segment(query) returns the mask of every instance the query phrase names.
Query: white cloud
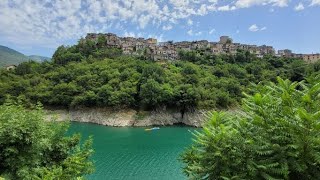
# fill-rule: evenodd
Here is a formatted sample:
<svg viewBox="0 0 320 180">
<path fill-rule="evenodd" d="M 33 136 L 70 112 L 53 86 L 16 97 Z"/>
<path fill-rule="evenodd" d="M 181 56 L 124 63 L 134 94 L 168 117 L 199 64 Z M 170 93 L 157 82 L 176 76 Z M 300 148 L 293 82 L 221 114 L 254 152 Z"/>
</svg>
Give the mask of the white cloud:
<svg viewBox="0 0 320 180">
<path fill-rule="evenodd" d="M 239 0 L 229 1 L 209 0 L 170 0 L 166 1 L 162 0 L 62 0 L 0 0 L 0 36 L 8 42 L 21 45 L 37 45 L 55 47 L 60 44 L 64 44 L 84 36 L 89 32 L 100 32 L 117 31 L 121 33 L 127 33 L 127 35 L 138 35 L 131 32 L 125 32 L 127 27 L 133 29 L 139 30 L 141 32 L 148 27 L 159 28 L 165 31 L 172 29 L 174 25 L 187 22 L 189 26 L 195 25 L 200 26 L 191 20 L 196 16 L 204 16 L 217 11 L 230 11 L 242 8 L 247 8 L 252 6 L 265 5 L 284 7 L 288 4 L 289 0 Z M 320 5 L 320 0 L 310 0 L 312 5 Z M 190 34 L 197 36 L 203 32 L 193 32 L 190 29 Z"/>
<path fill-rule="evenodd" d="M 202 35 L 202 31 L 194 32 L 193 30 L 189 30 L 188 32 L 187 30 L 187 34 L 190 36 L 198 36 Z"/>
<path fill-rule="evenodd" d="M 211 29 L 209 32 L 209 34 L 213 34 L 216 30 L 215 29 Z"/>
<path fill-rule="evenodd" d="M 162 29 L 166 31 L 171 30 L 173 28 L 172 25 L 166 25 L 168 26 L 163 26 Z"/>
<path fill-rule="evenodd" d="M 148 38 L 154 38 L 158 40 L 158 42 L 163 42 L 168 41 L 164 38 L 163 34 L 159 34 L 161 35 L 148 35 Z"/>
<path fill-rule="evenodd" d="M 242 8 L 249 8 L 255 6 L 265 6 L 269 5 L 273 7 L 284 7 L 288 6 L 288 4 L 290 0 L 236 0 L 236 1 L 226 5 L 218 7 L 217 10 L 220 11 L 230 11 Z M 272 9 L 271 11 L 273 12 L 274 10 Z M 318 0 L 314 0 L 316 1 Z"/>
<path fill-rule="evenodd" d="M 170 0 L 167 4 L 162 0 L 69 0 L 30 0 L 26 1 L 22 0 L 0 0 L 0 27 L 7 27 L 5 28 L 0 28 L 0 35 L 9 41 L 15 43 L 36 44 L 45 39 L 53 44 L 60 44 L 67 41 L 77 39 L 89 32 L 106 32 L 115 29 L 124 31 L 124 27 L 129 27 L 126 25 L 132 25 L 141 30 L 149 26 L 162 27 L 165 31 L 171 28 L 164 25 L 168 23 L 177 23 L 181 20 L 189 19 L 187 24 L 192 25 L 191 16 L 203 16 L 211 12 L 215 11 L 218 0 Z"/>
<path fill-rule="evenodd" d="M 263 31 L 267 29 L 266 27 L 263 27 L 259 30 L 262 31 Z"/>
<path fill-rule="evenodd" d="M 224 5 L 226 6 L 222 6 L 218 7 L 218 11 L 229 11 L 234 10 L 237 8 L 234 6 Z"/>
<path fill-rule="evenodd" d="M 219 3 L 218 2 L 218 0 L 208 0 L 208 2 L 215 4 Z"/>
<path fill-rule="evenodd" d="M 200 31 L 193 34 L 196 36 L 198 36 L 202 35 L 202 32 Z"/>
<path fill-rule="evenodd" d="M 238 0 L 235 2 L 235 6 L 238 8 L 248 8 L 254 6 L 259 6 L 270 5 L 274 6 L 283 7 L 288 6 L 289 0 Z"/>
<path fill-rule="evenodd" d="M 259 29 L 257 25 L 255 24 L 254 24 L 250 26 L 248 30 L 254 32 L 258 31 Z"/>
<path fill-rule="evenodd" d="M 320 0 L 312 0 L 310 5 L 312 6 L 319 5 L 320 5 Z"/>
<path fill-rule="evenodd" d="M 173 6 L 178 7 L 185 7 L 189 5 L 189 0 L 169 0 L 169 1 Z"/>
<path fill-rule="evenodd" d="M 199 9 L 198 8 L 197 14 L 203 16 L 207 14 L 208 13 L 207 9 L 207 5 L 206 4 L 202 4 Z"/>
<path fill-rule="evenodd" d="M 248 29 L 248 30 L 252 32 L 263 31 L 267 29 L 266 27 L 259 28 L 256 24 L 251 25 Z"/>
<path fill-rule="evenodd" d="M 257 25 L 255 24 L 254 24 L 249 27 L 249 31 L 254 32 L 259 31 L 259 29 Z"/>
<path fill-rule="evenodd" d="M 134 32 L 130 32 L 124 31 L 126 32 L 122 35 L 125 37 L 136 37 L 135 33 Z"/>
<path fill-rule="evenodd" d="M 304 10 L 304 5 L 301 3 L 300 3 L 294 7 L 295 12 L 296 11 L 300 11 Z"/>
<path fill-rule="evenodd" d="M 142 29 L 144 29 L 149 22 L 151 18 L 151 16 L 149 15 L 144 15 L 144 14 L 140 16 L 138 21 L 139 23 L 139 27 Z"/>
</svg>

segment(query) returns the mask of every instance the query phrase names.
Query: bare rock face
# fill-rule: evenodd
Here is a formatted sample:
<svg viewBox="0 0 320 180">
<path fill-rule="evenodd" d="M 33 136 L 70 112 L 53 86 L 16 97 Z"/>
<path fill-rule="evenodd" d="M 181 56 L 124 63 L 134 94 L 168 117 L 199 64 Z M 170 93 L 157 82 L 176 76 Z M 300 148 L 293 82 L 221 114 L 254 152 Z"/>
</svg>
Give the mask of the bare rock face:
<svg viewBox="0 0 320 180">
<path fill-rule="evenodd" d="M 186 112 L 182 115 L 180 112 L 168 110 L 142 111 L 138 112 L 132 109 L 126 109 L 116 110 L 108 108 L 77 108 L 79 109 L 65 110 L 46 110 L 46 119 L 49 120 L 63 121 L 66 120 L 99 124 L 109 126 L 123 127 L 124 126 L 152 126 L 156 125 L 160 126 L 173 125 L 179 124 L 198 127 L 202 126 L 206 118 L 207 111 L 202 111 Z"/>
<path fill-rule="evenodd" d="M 179 112 L 166 110 L 162 110 L 158 111 L 151 111 L 147 116 L 140 120 L 136 120 L 134 124 L 134 126 L 148 126 L 159 125 L 163 126 L 170 125 L 181 124 L 190 126 L 201 127 L 205 120 L 205 116 L 207 112 L 203 111 L 187 112 L 182 116 L 183 115 Z"/>
<path fill-rule="evenodd" d="M 72 110 L 70 111 L 71 119 L 72 121 L 83 122 L 88 122 L 93 123 L 110 126 L 131 126 L 134 122 L 134 115 L 137 113 L 133 110 L 123 110 L 115 111 L 110 109 L 102 108 L 94 109 L 88 108 L 84 108 L 86 109 L 82 109 Z"/>
</svg>

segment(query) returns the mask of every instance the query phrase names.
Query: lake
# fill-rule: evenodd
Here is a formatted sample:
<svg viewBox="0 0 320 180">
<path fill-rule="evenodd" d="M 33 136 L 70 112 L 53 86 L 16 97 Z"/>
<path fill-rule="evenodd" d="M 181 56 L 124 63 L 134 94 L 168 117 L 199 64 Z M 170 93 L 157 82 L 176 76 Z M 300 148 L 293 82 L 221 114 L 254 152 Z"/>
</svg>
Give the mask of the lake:
<svg viewBox="0 0 320 180">
<path fill-rule="evenodd" d="M 178 160 L 179 156 L 184 150 L 185 148 L 190 146 L 192 142 L 192 136 L 191 131 L 195 131 L 195 128 L 187 127 L 163 127 L 159 130 L 153 131 L 144 131 L 145 128 L 127 127 L 118 128 L 92 124 L 72 122 L 70 128 L 70 133 L 81 133 L 83 138 L 87 138 L 91 134 L 94 138 L 94 142 L 93 147 L 95 151 L 93 158 L 96 170 L 93 174 L 88 176 L 88 179 L 95 179 L 99 180 L 106 179 L 114 180 L 118 179 L 141 180 L 150 180 L 154 179 L 161 180 L 181 180 L 186 178 L 182 171 L 183 164 Z"/>
</svg>

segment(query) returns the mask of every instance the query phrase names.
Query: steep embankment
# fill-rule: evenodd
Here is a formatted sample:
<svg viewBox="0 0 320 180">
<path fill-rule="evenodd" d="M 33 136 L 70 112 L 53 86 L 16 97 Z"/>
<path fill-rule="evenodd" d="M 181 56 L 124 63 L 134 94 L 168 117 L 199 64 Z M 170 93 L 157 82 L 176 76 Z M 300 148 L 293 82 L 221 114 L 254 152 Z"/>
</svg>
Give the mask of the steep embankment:
<svg viewBox="0 0 320 180">
<path fill-rule="evenodd" d="M 204 122 L 206 118 L 205 117 L 208 111 L 201 111 L 187 112 L 183 115 L 179 112 L 171 110 L 161 110 L 137 112 L 137 111 L 132 109 L 128 109 L 116 110 L 108 108 L 80 108 L 82 109 L 62 110 L 46 110 L 48 120 L 53 120 L 55 119 L 59 121 L 68 120 L 80 122 L 85 122 L 99 124 L 109 126 L 123 127 L 124 126 L 151 126 L 155 125 L 162 126 L 180 124 L 186 125 L 190 126 L 201 127 Z"/>
</svg>

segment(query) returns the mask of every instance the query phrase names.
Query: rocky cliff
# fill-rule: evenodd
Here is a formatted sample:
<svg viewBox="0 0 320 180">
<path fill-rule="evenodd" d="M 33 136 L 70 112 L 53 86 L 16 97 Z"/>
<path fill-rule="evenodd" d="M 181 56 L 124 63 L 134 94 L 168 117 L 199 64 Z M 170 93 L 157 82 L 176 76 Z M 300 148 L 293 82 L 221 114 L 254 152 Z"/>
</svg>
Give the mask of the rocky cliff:
<svg viewBox="0 0 320 180">
<path fill-rule="evenodd" d="M 151 126 L 155 125 L 159 126 L 174 125 L 181 124 L 190 126 L 201 127 L 204 122 L 206 118 L 205 117 L 208 111 L 199 111 L 187 112 L 182 115 L 180 112 L 172 110 L 138 111 L 131 109 L 125 109 L 117 110 L 106 108 L 77 108 L 79 109 L 65 110 L 46 110 L 46 117 L 49 121 L 55 119 L 59 121 L 68 120 L 82 122 L 94 123 L 109 126 Z"/>
</svg>

